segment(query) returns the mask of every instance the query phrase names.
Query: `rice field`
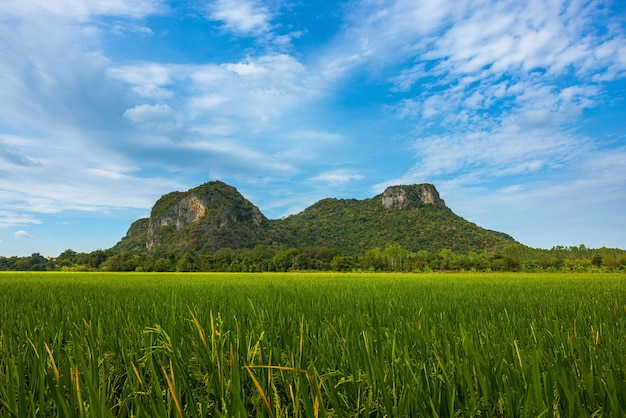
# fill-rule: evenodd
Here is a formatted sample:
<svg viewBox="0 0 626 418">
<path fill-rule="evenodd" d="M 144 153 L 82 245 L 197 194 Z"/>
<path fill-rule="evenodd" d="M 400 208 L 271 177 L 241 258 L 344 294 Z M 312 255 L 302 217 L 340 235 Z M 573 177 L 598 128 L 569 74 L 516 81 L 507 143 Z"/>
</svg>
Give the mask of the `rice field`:
<svg viewBox="0 0 626 418">
<path fill-rule="evenodd" d="M 329 273 L 241 274 L 197 273 L 1 273 L 0 278 L 0 417 L 152 417 L 156 416 L 215 417 L 400 417 L 417 416 L 576 417 L 591 416 L 624 417 L 626 413 L 626 274 L 349 274 Z"/>
</svg>

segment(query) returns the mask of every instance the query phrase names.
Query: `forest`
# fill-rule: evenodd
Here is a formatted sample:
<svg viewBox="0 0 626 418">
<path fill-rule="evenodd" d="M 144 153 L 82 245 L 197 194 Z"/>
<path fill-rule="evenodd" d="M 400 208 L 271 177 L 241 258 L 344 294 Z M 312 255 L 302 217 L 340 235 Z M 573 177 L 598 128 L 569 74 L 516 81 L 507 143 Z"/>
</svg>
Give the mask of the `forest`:
<svg viewBox="0 0 626 418">
<path fill-rule="evenodd" d="M 253 248 L 232 249 L 222 248 L 214 252 L 190 251 L 183 252 L 170 249 L 157 249 L 150 251 L 133 251 L 97 250 L 87 254 L 68 249 L 55 258 L 47 258 L 37 253 L 24 257 L 0 257 L 0 271 L 126 271 L 149 272 L 276 272 L 299 271 L 422 272 L 443 271 L 466 271 L 487 272 L 491 271 L 550 272 L 614 272 L 626 270 L 626 250 L 607 248 L 592 249 L 585 246 L 556 246 L 550 249 L 537 249 L 518 244 L 510 244 L 500 250 L 477 252 L 472 251 L 462 252 L 449 249 L 409 251 L 399 245 L 373 248 L 358 254 L 344 254 L 335 249 L 323 247 L 308 247 L 298 248 L 275 245 L 258 245 Z"/>
</svg>

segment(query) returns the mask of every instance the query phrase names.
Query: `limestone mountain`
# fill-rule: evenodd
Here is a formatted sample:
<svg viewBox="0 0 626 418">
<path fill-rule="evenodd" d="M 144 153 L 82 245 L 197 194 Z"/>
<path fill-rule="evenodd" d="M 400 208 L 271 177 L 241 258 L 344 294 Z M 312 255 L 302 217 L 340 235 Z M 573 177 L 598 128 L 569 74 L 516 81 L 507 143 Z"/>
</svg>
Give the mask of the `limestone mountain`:
<svg viewBox="0 0 626 418">
<path fill-rule="evenodd" d="M 271 220 L 265 217 L 256 206 L 247 200 L 233 187 L 215 180 L 184 192 L 174 192 L 164 195 L 155 203 L 149 218 L 139 220 L 132 224 L 126 235 L 113 249 L 123 251 L 167 249 L 214 252 L 221 248 L 250 248 L 262 244 L 301 248 L 308 247 L 323 247 L 335 249 L 346 255 L 362 253 L 372 248 L 399 245 L 408 250 L 415 251 L 422 249 L 431 251 L 446 248 L 456 251 L 493 251 L 515 242 L 509 235 L 482 228 L 454 214 L 440 197 L 435 187 L 430 184 L 405 185 L 388 187 L 382 194 L 363 200 L 326 198 L 314 204 L 302 212 L 282 219 Z"/>
<path fill-rule="evenodd" d="M 328 246 L 339 250 L 346 254 L 358 254 L 373 248 L 384 248 L 390 245 L 399 245 L 407 250 L 416 251 L 423 249 L 433 251 L 445 248 L 455 251 L 493 251 L 515 242 L 509 235 L 482 228 L 454 214 L 440 197 L 435 187 L 430 184 L 390 186 L 383 193 L 372 198 L 362 200 L 350 199 L 323 199 L 299 214 L 275 221 L 279 233 L 290 246 Z"/>
<path fill-rule="evenodd" d="M 132 224 L 126 235 L 114 248 L 121 250 L 151 250 L 159 248 L 214 252 L 221 248 L 246 248 L 265 243 L 266 238 L 271 237 L 271 223 L 260 211 L 257 207 L 247 200 L 233 187 L 218 181 L 202 184 L 186 192 L 172 192 L 161 197 L 153 207 L 149 218 L 139 220 Z"/>
</svg>

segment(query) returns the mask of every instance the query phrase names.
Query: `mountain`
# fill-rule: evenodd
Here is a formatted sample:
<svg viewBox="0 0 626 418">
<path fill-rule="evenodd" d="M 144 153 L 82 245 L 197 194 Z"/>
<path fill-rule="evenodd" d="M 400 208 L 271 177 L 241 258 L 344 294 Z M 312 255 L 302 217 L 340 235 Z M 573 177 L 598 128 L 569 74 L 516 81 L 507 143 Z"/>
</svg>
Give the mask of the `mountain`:
<svg viewBox="0 0 626 418">
<path fill-rule="evenodd" d="M 340 250 L 346 254 L 357 254 L 376 247 L 382 248 L 395 244 L 412 251 L 423 249 L 431 251 L 446 248 L 456 251 L 480 251 L 500 249 L 507 245 L 515 242 L 511 237 L 505 234 L 484 229 L 454 214 L 440 197 L 435 187 L 431 183 L 388 187 L 383 193 L 371 198 L 362 200 L 350 199 L 323 199 L 300 213 L 275 222 L 279 233 L 290 246 L 328 246 Z"/>
<path fill-rule="evenodd" d="M 358 254 L 372 248 L 399 245 L 408 250 L 415 251 L 422 249 L 431 251 L 446 248 L 456 251 L 493 251 L 515 242 L 509 235 L 482 228 L 454 214 L 440 197 L 435 187 L 430 184 L 390 186 L 381 194 L 365 200 L 327 198 L 316 203 L 300 213 L 281 219 L 271 220 L 265 217 L 256 206 L 247 200 L 233 187 L 215 180 L 184 192 L 172 192 L 161 197 L 153 207 L 149 218 L 140 219 L 132 224 L 126 235 L 113 249 L 120 251 L 167 249 L 214 252 L 221 248 L 251 248 L 261 244 L 301 248 L 306 247 L 325 247 L 335 249 L 346 255 Z"/>
<path fill-rule="evenodd" d="M 150 217 L 138 220 L 132 224 L 126 235 L 113 249 L 122 251 L 147 250 L 166 248 L 182 251 L 203 251 L 214 252 L 221 248 L 246 248 L 265 243 L 272 237 L 272 224 L 260 211 L 257 207 L 247 200 L 233 187 L 218 181 L 202 184 L 185 192 L 172 192 L 161 197 L 152 208 Z"/>
</svg>

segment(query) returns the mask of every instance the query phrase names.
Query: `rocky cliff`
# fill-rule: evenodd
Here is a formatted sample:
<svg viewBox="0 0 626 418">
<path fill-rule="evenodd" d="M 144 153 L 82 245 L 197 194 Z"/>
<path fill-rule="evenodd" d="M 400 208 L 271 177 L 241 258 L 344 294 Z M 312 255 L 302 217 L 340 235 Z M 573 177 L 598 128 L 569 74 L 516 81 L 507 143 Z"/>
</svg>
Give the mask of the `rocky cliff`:
<svg viewBox="0 0 626 418">
<path fill-rule="evenodd" d="M 416 184 L 412 185 L 389 186 L 384 192 L 382 198 L 382 206 L 386 208 L 407 209 L 416 209 L 426 204 L 445 206 L 445 202 L 440 198 L 439 194 L 434 185 L 430 184 Z"/>
</svg>

